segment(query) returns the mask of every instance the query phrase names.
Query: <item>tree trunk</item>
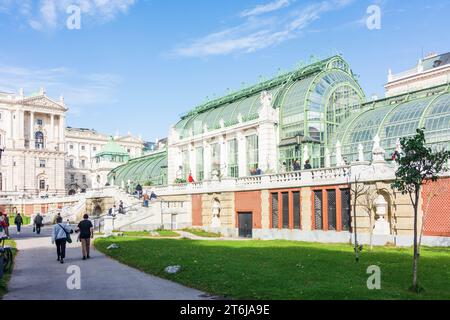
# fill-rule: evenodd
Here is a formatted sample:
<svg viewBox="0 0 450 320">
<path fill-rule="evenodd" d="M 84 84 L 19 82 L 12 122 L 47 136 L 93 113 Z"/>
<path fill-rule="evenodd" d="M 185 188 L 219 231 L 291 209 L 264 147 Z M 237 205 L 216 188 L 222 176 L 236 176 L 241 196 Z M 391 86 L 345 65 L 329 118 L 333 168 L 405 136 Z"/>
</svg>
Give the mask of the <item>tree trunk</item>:
<svg viewBox="0 0 450 320">
<path fill-rule="evenodd" d="M 419 188 L 416 188 L 415 196 L 414 211 L 414 249 L 413 270 L 413 290 L 418 293 L 418 262 L 419 258 L 418 251 L 418 204 L 419 200 L 420 190 Z"/>
<path fill-rule="evenodd" d="M 370 251 L 374 250 L 373 249 L 373 227 L 372 214 L 370 211 L 369 215 L 370 227 L 369 225 L 370 231 L 369 229 L 370 243 Z"/>
<path fill-rule="evenodd" d="M 356 212 L 357 200 L 355 196 L 354 207 L 354 231 L 353 229 L 354 235 L 355 240 L 354 238 L 355 243 L 354 246 L 356 262 L 359 262 L 359 251 L 357 239 L 357 223 L 356 221 L 357 217 Z"/>
</svg>

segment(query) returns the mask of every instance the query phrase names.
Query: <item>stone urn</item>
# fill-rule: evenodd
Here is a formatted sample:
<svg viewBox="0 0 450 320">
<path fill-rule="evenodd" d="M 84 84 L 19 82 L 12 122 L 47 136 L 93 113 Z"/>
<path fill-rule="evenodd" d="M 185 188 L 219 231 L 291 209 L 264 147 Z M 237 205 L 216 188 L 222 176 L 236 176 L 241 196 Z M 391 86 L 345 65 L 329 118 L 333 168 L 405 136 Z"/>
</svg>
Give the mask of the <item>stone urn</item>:
<svg viewBox="0 0 450 320">
<path fill-rule="evenodd" d="M 387 222 L 388 208 L 388 204 L 384 197 L 380 194 L 375 201 L 374 204 L 376 209 L 376 213 L 378 217 L 378 218 L 375 223 L 375 226 L 373 232 L 374 235 L 390 235 L 390 225 L 388 221 Z"/>
</svg>

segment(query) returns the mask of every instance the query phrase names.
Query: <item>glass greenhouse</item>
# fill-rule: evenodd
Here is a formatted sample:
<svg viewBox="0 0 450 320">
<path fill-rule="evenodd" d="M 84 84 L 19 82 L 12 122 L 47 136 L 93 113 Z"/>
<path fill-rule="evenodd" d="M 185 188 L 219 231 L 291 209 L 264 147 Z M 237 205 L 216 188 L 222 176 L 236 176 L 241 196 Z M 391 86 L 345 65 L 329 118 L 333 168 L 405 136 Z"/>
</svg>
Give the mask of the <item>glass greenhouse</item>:
<svg viewBox="0 0 450 320">
<path fill-rule="evenodd" d="M 396 147 L 399 138 L 415 135 L 417 128 L 425 128 L 427 142 L 434 147 L 450 149 L 450 93 L 448 85 L 437 87 L 386 99 L 364 104 L 361 112 L 352 117 L 340 126 L 329 147 L 331 151 L 338 139 L 343 145 L 342 151 L 349 161 L 356 161 L 358 157 L 358 145 L 363 144 L 365 152 L 365 159 L 370 159 L 374 137 L 378 134 L 381 139 L 381 145 L 386 151 L 386 158 L 390 158 Z"/>
<path fill-rule="evenodd" d="M 333 165 L 336 142 L 341 142 L 343 155 L 349 162 L 357 160 L 359 143 L 363 145 L 366 160 L 370 159 L 374 136 L 378 134 L 381 139 L 381 145 L 386 151 L 386 158 L 390 158 L 395 149 L 399 138 L 415 134 L 416 128 L 425 127 L 428 143 L 436 147 L 450 148 L 450 84 L 443 85 L 393 97 L 367 102 L 363 91 L 347 63 L 339 56 L 335 56 L 282 75 L 273 79 L 201 105 L 182 117 L 174 127 L 181 141 L 201 138 L 203 134 L 217 129 L 231 127 L 239 123 L 257 123 L 261 106 L 260 98 L 263 91 L 271 92 L 273 108 L 279 110 L 277 152 L 279 166 L 285 161 L 288 172 L 296 159 L 303 164 L 304 153 L 307 152 L 313 168 L 325 167 L 326 149 L 330 153 Z M 114 177 L 116 186 L 129 181 L 135 184 L 149 182 L 155 185 L 167 184 L 167 152 L 163 151 L 133 160 L 111 172 L 110 177 Z M 219 149 L 213 154 L 212 165 L 221 163 L 220 158 L 227 159 L 226 176 L 235 178 L 239 176 L 237 140 L 228 140 L 227 154 L 220 155 Z M 248 175 L 252 168 L 258 168 L 258 142 L 247 139 L 246 143 Z M 196 180 L 201 181 L 206 175 L 203 158 L 203 147 L 196 147 L 197 158 L 203 159 L 196 162 Z M 180 152 L 186 177 L 189 169 L 189 158 L 187 146 Z"/>
<path fill-rule="evenodd" d="M 138 183 L 142 185 L 163 185 L 167 184 L 167 152 L 164 150 L 146 156 L 130 160 L 129 162 L 116 168 L 109 173 L 108 178 L 109 181 L 114 180 L 114 184 L 120 186 L 121 186 L 123 182 L 126 187 L 129 182 L 132 187 L 135 187 Z"/>
</svg>

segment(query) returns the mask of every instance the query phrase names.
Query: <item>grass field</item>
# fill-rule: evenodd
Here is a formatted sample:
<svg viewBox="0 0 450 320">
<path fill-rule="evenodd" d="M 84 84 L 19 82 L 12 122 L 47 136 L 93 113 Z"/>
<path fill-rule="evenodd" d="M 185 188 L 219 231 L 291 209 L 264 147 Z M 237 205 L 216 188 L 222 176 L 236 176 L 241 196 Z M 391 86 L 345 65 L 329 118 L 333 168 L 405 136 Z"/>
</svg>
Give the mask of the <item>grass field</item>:
<svg viewBox="0 0 450 320">
<path fill-rule="evenodd" d="M 23 225 L 29 225 L 31 220 L 31 218 L 27 216 L 23 216 L 22 214 L 23 221 Z M 15 216 L 9 216 L 9 222 L 11 227 L 15 227 L 15 222 L 14 224 Z"/>
<path fill-rule="evenodd" d="M 188 232 L 195 235 L 200 237 L 213 238 L 217 238 L 221 237 L 221 234 L 219 233 L 214 233 L 205 231 L 201 229 L 190 228 L 186 228 L 182 231 Z"/>
<path fill-rule="evenodd" d="M 152 237 L 152 235 L 147 231 L 139 232 L 141 231 L 126 231 L 125 233 L 124 231 L 124 236 L 139 237 Z M 160 237 L 178 237 L 181 235 L 171 230 L 157 230 L 154 232 L 158 233 Z"/>
<path fill-rule="evenodd" d="M 11 275 L 9 272 L 8 274 L 4 274 L 2 279 L 0 279 L 0 301 L 7 292 L 7 285 Z M 17 247 L 16 246 L 15 242 L 11 240 L 7 240 L 9 241 L 6 241 L 5 246 L 9 246 L 13 248 Z M 14 248 L 13 250 L 13 251 L 14 258 L 17 252 Z"/>
<path fill-rule="evenodd" d="M 412 250 L 395 248 L 375 248 L 373 252 L 363 252 L 360 263 L 355 262 L 353 250 L 349 245 L 316 244 L 284 241 L 205 241 L 158 239 L 114 238 L 110 239 L 97 239 L 95 244 L 98 249 L 121 262 L 151 274 L 178 282 L 182 284 L 224 297 L 239 299 L 265 299 L 274 300 L 285 299 L 289 300 L 298 299 L 358 299 L 450 299 L 450 248 L 423 248 L 420 263 L 420 279 L 425 291 L 419 295 L 408 291 L 412 280 Z M 380 266 L 382 273 L 382 290 L 367 290 L 367 268 L 373 265 Z M 164 268 L 170 265 L 182 265 L 182 271 L 174 275 L 165 274 Z M 105 248 L 112 243 L 119 244 L 120 249 L 110 251 Z"/>
</svg>

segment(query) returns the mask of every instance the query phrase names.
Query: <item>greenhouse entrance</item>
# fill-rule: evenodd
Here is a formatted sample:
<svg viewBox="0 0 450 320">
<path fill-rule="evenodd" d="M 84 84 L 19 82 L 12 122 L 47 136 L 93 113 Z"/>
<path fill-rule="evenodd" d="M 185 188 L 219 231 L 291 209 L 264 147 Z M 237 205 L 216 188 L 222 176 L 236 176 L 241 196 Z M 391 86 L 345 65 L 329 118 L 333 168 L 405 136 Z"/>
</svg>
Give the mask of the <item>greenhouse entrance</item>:
<svg viewBox="0 0 450 320">
<path fill-rule="evenodd" d="M 253 214 L 250 212 L 240 212 L 238 213 L 239 227 L 239 237 L 244 238 L 252 238 L 253 234 L 252 230 L 253 218 Z"/>
</svg>

